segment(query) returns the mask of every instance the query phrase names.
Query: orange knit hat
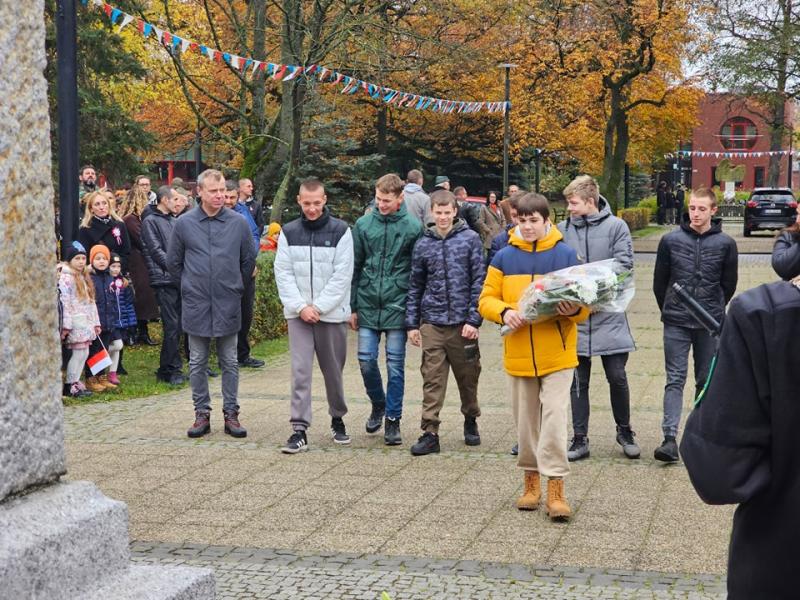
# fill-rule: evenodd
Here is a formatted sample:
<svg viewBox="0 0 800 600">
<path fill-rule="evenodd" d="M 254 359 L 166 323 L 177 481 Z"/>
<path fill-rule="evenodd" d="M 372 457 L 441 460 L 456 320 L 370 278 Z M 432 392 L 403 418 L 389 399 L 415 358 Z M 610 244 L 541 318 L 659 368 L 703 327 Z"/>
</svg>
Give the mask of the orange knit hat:
<svg viewBox="0 0 800 600">
<path fill-rule="evenodd" d="M 93 262 L 97 254 L 103 254 L 109 262 L 111 254 L 110 249 L 106 245 L 102 244 L 98 244 L 91 247 L 89 258 L 90 258 L 89 262 L 90 266 Z"/>
</svg>

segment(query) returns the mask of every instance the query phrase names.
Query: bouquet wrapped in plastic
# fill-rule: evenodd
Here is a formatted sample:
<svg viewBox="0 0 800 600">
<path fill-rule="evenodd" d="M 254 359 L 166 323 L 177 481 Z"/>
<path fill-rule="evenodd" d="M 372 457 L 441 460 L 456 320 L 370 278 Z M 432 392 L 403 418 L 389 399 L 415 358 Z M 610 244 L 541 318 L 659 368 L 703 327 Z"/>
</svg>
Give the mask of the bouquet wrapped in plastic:
<svg viewBox="0 0 800 600">
<path fill-rule="evenodd" d="M 538 322 L 558 315 L 557 306 L 562 301 L 572 302 L 588 308 L 594 312 L 625 312 L 635 293 L 633 272 L 624 268 L 620 262 L 614 259 L 599 261 L 577 265 L 549 273 L 534 280 L 523 293 L 518 304 L 518 310 L 529 322 Z M 511 330 L 504 326 L 502 330 L 503 335 Z"/>
</svg>

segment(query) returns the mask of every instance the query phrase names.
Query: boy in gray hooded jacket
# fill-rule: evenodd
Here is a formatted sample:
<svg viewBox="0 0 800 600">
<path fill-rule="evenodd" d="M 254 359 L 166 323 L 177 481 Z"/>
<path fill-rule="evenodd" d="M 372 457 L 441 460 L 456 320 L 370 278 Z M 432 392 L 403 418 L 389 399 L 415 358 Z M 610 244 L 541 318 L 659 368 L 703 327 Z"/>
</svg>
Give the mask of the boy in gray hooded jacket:
<svg viewBox="0 0 800 600">
<path fill-rule="evenodd" d="M 630 394 L 625 368 L 629 353 L 636 349 L 625 313 L 598 312 L 590 315 L 589 319 L 579 324 L 578 349 L 579 364 L 576 370 L 571 395 L 574 436 L 567 455 L 570 462 L 589 457 L 588 426 L 590 407 L 588 395 L 592 356 L 600 356 L 609 385 L 611 405 L 617 431 L 616 440 L 621 445 L 624 455 L 629 458 L 639 458 L 640 450 L 634 439 L 635 435 L 630 426 Z M 627 224 L 612 214 L 608 202 L 600 195 L 598 183 L 591 176 L 583 175 L 575 179 L 562 191 L 567 201 L 570 217 L 558 225 L 566 243 L 576 250 L 580 262 L 586 263 L 615 258 L 626 268 L 633 270 L 633 253 L 632 238 Z"/>
</svg>

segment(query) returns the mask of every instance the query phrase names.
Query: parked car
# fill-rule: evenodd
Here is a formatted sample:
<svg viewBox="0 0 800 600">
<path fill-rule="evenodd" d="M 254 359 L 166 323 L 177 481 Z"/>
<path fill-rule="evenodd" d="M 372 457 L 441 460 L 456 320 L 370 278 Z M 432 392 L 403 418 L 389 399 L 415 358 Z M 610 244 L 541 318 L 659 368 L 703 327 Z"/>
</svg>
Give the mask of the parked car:
<svg viewBox="0 0 800 600">
<path fill-rule="evenodd" d="M 743 233 L 745 237 L 749 237 L 754 230 L 779 230 L 791 225 L 797 218 L 797 202 L 790 188 L 755 188 L 751 193 L 744 210 L 744 226 Z"/>
</svg>

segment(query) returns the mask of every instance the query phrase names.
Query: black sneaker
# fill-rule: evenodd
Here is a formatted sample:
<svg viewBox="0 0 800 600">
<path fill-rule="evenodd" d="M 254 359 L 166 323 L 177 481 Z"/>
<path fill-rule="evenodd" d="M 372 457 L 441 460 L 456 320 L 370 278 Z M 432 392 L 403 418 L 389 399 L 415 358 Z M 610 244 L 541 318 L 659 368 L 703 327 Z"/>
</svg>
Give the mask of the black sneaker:
<svg viewBox="0 0 800 600">
<path fill-rule="evenodd" d="M 386 417 L 385 422 L 385 433 L 384 437 L 385 445 L 393 446 L 402 444 L 400 429 L 400 418 L 394 418 Z"/>
<path fill-rule="evenodd" d="M 294 454 L 308 450 L 308 446 L 306 434 L 304 431 L 295 431 L 290 437 L 285 445 L 281 449 L 281 453 Z"/>
<path fill-rule="evenodd" d="M 465 417 L 464 426 L 464 441 L 467 446 L 477 446 L 481 444 L 481 440 L 477 424 L 475 417 Z"/>
<path fill-rule="evenodd" d="M 239 367 L 250 368 L 260 368 L 265 366 L 265 361 L 251 357 L 249 357 L 239 362 Z"/>
<path fill-rule="evenodd" d="M 575 461 L 587 458 L 590 456 L 588 437 L 581 435 L 575 435 L 573 438 L 567 453 L 568 461 L 572 462 Z"/>
<path fill-rule="evenodd" d="M 622 446 L 623 453 L 626 457 L 632 459 L 638 459 L 640 456 L 640 449 L 634 440 L 635 432 L 633 432 L 630 426 L 625 427 L 617 426 L 616 442 Z"/>
<path fill-rule="evenodd" d="M 417 443 L 410 448 L 411 454 L 415 456 L 420 456 L 440 452 L 439 437 L 437 434 L 430 432 L 425 432 L 419 439 Z"/>
<path fill-rule="evenodd" d="M 380 429 L 382 425 L 385 412 L 383 409 L 377 409 L 373 407 L 370 415 L 366 423 L 366 432 L 370 434 L 374 434 Z"/>
<path fill-rule="evenodd" d="M 518 456 L 519 450 L 519 446 L 520 445 L 516 444 L 511 448 L 510 454 L 513 456 Z"/>
<path fill-rule="evenodd" d="M 334 417 L 331 422 L 331 431 L 334 443 L 343 445 L 347 445 L 351 443 L 351 438 L 347 433 L 343 419 Z"/>
<path fill-rule="evenodd" d="M 665 436 L 665 437 L 661 445 L 654 452 L 654 459 L 664 462 L 677 462 L 679 458 L 678 448 L 675 436 Z"/>
</svg>

